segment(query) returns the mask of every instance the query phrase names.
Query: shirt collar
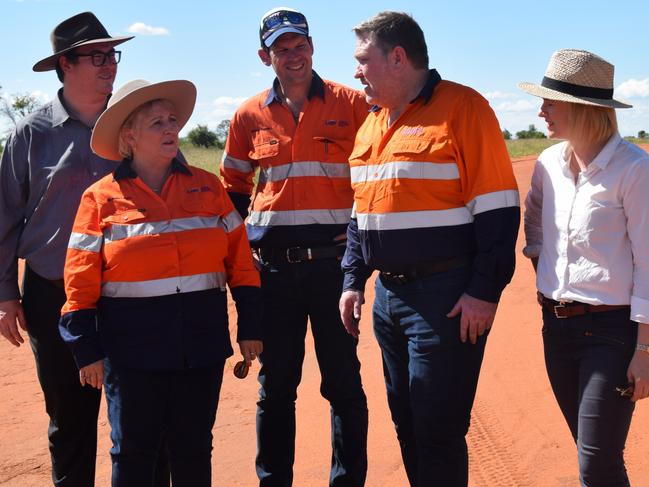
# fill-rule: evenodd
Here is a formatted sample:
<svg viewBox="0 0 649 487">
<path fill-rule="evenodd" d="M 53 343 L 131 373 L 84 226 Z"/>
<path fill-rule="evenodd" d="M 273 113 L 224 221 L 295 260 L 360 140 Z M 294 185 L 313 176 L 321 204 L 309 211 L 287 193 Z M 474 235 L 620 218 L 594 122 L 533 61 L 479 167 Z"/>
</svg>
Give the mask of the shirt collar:
<svg viewBox="0 0 649 487">
<path fill-rule="evenodd" d="M 611 160 L 618 146 L 623 139 L 617 131 L 616 133 L 612 135 L 600 152 L 591 163 L 591 165 L 595 165 L 602 169 L 606 167 Z"/>
<path fill-rule="evenodd" d="M 310 100 L 315 96 L 320 97 L 324 102 L 325 92 L 324 82 L 315 71 L 312 71 L 312 81 L 307 95 L 307 99 Z M 275 102 L 281 103 L 281 99 L 279 95 L 279 81 L 276 77 L 263 104 L 264 108 Z"/>
<path fill-rule="evenodd" d="M 63 88 L 60 88 L 57 93 L 52 102 L 52 125 L 57 126 L 62 124 L 70 118 L 72 118 L 68 110 L 65 105 L 63 98 Z"/>
<path fill-rule="evenodd" d="M 603 170 L 609 163 L 613 157 L 618 146 L 623 139 L 617 131 L 610 138 L 602 149 L 592 161 L 588 167 L 596 167 Z M 561 153 L 562 156 L 560 162 L 565 173 L 572 175 L 569 165 L 570 152 L 569 154 L 570 147 L 568 143 L 564 142 L 565 145 Z"/>
<path fill-rule="evenodd" d="M 127 178 L 135 179 L 137 176 L 131 165 L 131 159 L 126 159 L 125 157 L 113 173 L 113 178 L 117 181 Z M 171 163 L 171 173 L 178 173 L 191 176 L 192 172 L 187 165 L 182 163 L 176 158 L 174 158 Z"/>
<path fill-rule="evenodd" d="M 433 94 L 434 90 L 437 85 L 441 80 L 441 76 L 439 74 L 436 69 L 430 69 L 427 81 L 419 93 L 414 99 L 410 101 L 410 104 L 415 103 L 419 98 L 423 98 L 423 103 L 426 104 L 431 98 Z M 370 112 L 375 112 L 379 111 L 382 107 L 375 105 L 370 108 Z"/>
</svg>

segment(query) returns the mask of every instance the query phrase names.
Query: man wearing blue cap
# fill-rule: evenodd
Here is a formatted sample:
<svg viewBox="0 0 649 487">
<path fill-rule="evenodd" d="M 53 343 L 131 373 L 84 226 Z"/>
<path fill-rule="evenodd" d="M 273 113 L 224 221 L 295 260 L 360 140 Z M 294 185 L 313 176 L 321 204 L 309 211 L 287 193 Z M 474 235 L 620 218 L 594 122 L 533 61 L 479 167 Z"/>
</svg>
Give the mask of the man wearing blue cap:
<svg viewBox="0 0 649 487">
<path fill-rule="evenodd" d="M 305 351 L 305 336 L 309 320 L 322 379 L 320 392 L 331 404 L 332 445 L 333 450 L 329 486 L 363 486 L 366 477 L 367 408 L 356 351 L 357 339 L 346 335 L 338 311 L 338 300 L 342 287 L 341 257 L 353 199 L 348 161 L 357 129 L 367 116 L 368 106 L 359 92 L 321 78 L 312 69 L 313 45 L 305 15 L 290 8 L 275 8 L 262 17 L 259 31 L 261 46 L 258 53 L 263 63 L 272 67 L 276 75 L 273 86 L 245 102 L 233 117 L 221 167 L 226 188 L 242 217 L 247 217 L 248 238 L 260 261 L 263 301 L 262 338 L 264 345 L 259 376 L 261 387 L 257 415 L 258 452 L 256 464 L 261 486 L 292 486 L 295 449 L 295 404 Z M 253 203 L 250 209 L 254 174 L 258 167 L 260 172 Z"/>
</svg>

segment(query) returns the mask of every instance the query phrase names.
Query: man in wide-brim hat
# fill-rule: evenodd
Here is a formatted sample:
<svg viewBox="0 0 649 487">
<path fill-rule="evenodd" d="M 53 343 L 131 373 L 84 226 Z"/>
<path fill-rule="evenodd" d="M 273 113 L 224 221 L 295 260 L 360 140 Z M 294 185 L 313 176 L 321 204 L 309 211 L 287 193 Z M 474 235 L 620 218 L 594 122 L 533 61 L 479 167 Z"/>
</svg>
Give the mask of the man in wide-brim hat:
<svg viewBox="0 0 649 487">
<path fill-rule="evenodd" d="M 101 391 L 81 384 L 73 358 L 58 333 L 57 323 L 65 297 L 62 280 L 65 256 L 72 225 L 82 193 L 88 186 L 115 168 L 116 163 L 94 155 L 90 149 L 91 132 L 112 91 L 120 55 L 114 48 L 133 37 L 111 37 L 93 13 L 84 12 L 65 20 L 55 27 L 51 35 L 52 54 L 34 64 L 34 71 L 56 70 L 63 85 L 54 100 L 19 122 L 7 141 L 0 165 L 0 281 L 0 333 L 16 347 L 24 342 L 18 327 L 28 332 L 50 421 L 48 432 L 54 485 L 70 487 L 90 487 L 94 485 L 97 432 L 96 427 Z M 17 284 L 17 258 L 25 259 L 25 276 L 22 297 Z"/>
</svg>

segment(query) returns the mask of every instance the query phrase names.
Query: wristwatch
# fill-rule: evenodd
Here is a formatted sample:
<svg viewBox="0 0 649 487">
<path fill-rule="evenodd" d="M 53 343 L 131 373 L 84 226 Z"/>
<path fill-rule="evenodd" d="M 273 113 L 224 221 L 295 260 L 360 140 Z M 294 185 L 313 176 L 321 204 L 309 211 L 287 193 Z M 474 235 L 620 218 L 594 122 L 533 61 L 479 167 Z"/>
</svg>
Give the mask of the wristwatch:
<svg viewBox="0 0 649 487">
<path fill-rule="evenodd" d="M 636 346 L 636 351 L 640 351 L 644 352 L 649 353 L 649 344 L 645 344 L 637 343 Z"/>
</svg>

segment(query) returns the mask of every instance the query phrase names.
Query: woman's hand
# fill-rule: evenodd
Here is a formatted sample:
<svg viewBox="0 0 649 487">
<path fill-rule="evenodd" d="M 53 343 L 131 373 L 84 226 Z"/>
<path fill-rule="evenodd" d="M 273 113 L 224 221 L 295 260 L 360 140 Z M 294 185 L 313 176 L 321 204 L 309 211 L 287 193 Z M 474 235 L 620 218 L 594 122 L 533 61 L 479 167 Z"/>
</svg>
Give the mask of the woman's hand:
<svg viewBox="0 0 649 487">
<path fill-rule="evenodd" d="M 95 388 L 100 389 L 102 388 L 104 372 L 104 368 L 103 359 L 81 368 L 79 371 L 80 382 L 82 386 L 89 385 Z"/>
<path fill-rule="evenodd" d="M 250 367 L 252 361 L 256 359 L 263 351 L 263 345 L 262 341 L 258 340 L 241 340 L 239 343 L 240 351 L 242 356 L 245 361 L 247 366 Z"/>
<path fill-rule="evenodd" d="M 635 402 L 649 396 L 649 353 L 642 351 L 636 351 L 634 354 L 627 371 L 627 377 L 630 385 L 633 385 L 633 394 L 630 401 Z"/>
</svg>

